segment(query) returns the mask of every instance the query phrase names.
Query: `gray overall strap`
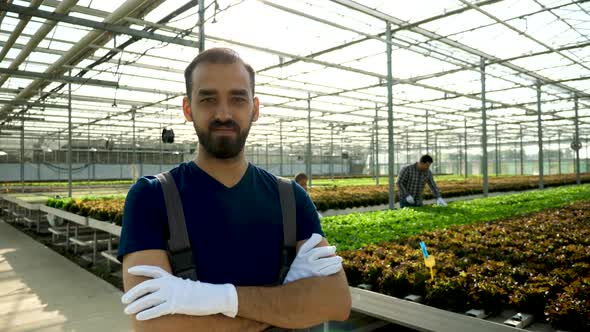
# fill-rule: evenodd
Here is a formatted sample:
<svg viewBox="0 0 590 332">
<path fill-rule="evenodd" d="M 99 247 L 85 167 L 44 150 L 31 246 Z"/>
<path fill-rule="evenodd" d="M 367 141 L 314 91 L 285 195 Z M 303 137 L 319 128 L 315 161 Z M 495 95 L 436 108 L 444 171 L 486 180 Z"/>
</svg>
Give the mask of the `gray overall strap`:
<svg viewBox="0 0 590 332">
<path fill-rule="evenodd" d="M 164 172 L 156 175 L 156 178 L 160 181 L 164 195 L 168 219 L 169 232 L 170 236 L 167 243 L 167 251 L 172 269 L 173 275 L 186 279 L 197 280 L 196 269 L 192 254 L 192 250 L 187 231 L 181 199 L 173 177 L 169 172 Z"/>
<path fill-rule="evenodd" d="M 279 177 L 277 177 L 277 181 L 281 205 L 283 220 L 283 238 L 284 236 L 283 246 L 281 254 L 281 267 L 277 284 L 282 284 L 296 255 L 296 203 L 292 184 L 290 180 Z"/>
</svg>

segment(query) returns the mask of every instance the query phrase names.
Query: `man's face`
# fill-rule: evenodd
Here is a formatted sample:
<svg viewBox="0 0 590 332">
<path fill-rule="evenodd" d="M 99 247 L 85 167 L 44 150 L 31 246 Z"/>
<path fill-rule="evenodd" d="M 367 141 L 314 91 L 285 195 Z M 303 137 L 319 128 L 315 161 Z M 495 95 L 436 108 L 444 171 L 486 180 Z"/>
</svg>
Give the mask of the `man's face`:
<svg viewBox="0 0 590 332">
<path fill-rule="evenodd" d="M 425 171 L 429 169 L 432 163 L 426 163 L 418 162 L 418 169 L 421 171 Z"/>
<path fill-rule="evenodd" d="M 220 159 L 228 159 L 237 157 L 242 151 L 249 133 L 252 122 L 257 121 L 259 112 L 259 101 L 252 94 L 248 72 L 241 63 L 223 64 L 200 63 L 193 72 L 193 82 L 191 100 L 185 97 L 183 101 L 183 108 L 185 119 L 193 123 L 200 143 L 211 156 Z"/>
</svg>

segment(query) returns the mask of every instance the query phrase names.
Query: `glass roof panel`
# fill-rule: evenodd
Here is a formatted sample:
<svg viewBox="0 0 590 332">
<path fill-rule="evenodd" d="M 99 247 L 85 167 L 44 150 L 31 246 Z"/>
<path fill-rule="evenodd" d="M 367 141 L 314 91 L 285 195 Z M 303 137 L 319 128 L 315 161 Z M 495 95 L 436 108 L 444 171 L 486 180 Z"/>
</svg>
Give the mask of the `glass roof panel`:
<svg viewBox="0 0 590 332">
<path fill-rule="evenodd" d="M 307 96 L 311 95 L 314 141 L 329 138 L 329 126 L 347 126 L 350 137 L 359 136 L 359 148 L 365 148 L 377 106 L 383 136 L 387 125 L 387 62 L 384 21 L 376 16 L 389 17 L 393 30 L 392 49 L 393 107 L 397 140 L 412 131 L 425 129 L 425 117 L 428 110 L 429 129 L 441 133 L 462 133 L 464 116 L 472 133 L 476 134 L 481 123 L 481 86 L 480 60 L 485 58 L 486 92 L 489 122 L 514 130 L 522 123 L 532 137 L 536 131 L 536 80 L 542 81 L 541 95 L 544 124 L 551 135 L 572 120 L 572 94 L 580 95 L 581 133 L 590 131 L 590 102 L 587 97 L 590 90 L 590 19 L 590 3 L 567 0 L 506 0 L 479 7 L 480 11 L 468 7 L 464 1 L 393 1 L 371 0 L 353 2 L 360 10 L 328 0 L 287 2 L 275 0 L 205 0 L 205 47 L 232 47 L 257 71 L 257 92 L 262 103 L 261 118 L 251 133 L 259 138 L 266 134 L 272 142 L 278 141 L 278 120 L 287 121 L 293 144 L 306 142 Z M 33 16 L 13 45 L 5 45 L 21 20 L 17 14 L 9 12 L 3 17 L 0 27 L 1 67 L 43 73 L 53 64 L 63 64 L 52 73 L 58 81 L 4 75 L 0 91 L 4 99 L 11 100 L 19 96 L 32 102 L 44 95 L 46 103 L 67 104 L 67 86 L 60 78 L 71 69 L 75 79 L 72 96 L 75 119 L 82 125 L 76 132 L 86 130 L 89 119 L 96 136 L 108 134 L 129 138 L 131 105 L 139 107 L 136 124 L 141 128 L 139 135 L 158 139 L 161 125 L 176 128 L 179 142 L 195 140 L 193 126 L 184 123 L 181 107 L 185 87 L 183 71 L 198 53 L 196 46 L 199 37 L 198 6 L 179 12 L 154 30 L 155 24 L 185 4 L 187 0 L 167 0 L 143 12 L 144 18 L 129 14 L 117 23 L 122 27 L 153 31 L 152 38 L 136 39 L 127 34 L 104 33 L 89 44 L 80 44 L 93 28 L 60 22 L 37 44 L 32 52 L 25 51 L 25 46 L 46 20 Z M 64 129 L 67 109 L 34 107 L 29 110 L 31 117 L 51 117 L 46 123 L 32 119 L 26 126 L 37 135 Z M 98 22 L 121 8 L 125 1 L 84 1 L 79 1 L 68 15 Z M 0 106 L 0 126 L 16 121 L 15 115 L 20 109 L 4 104 Z M 44 1 L 41 10 L 54 11 L 59 1 Z M 159 36 L 176 37 L 174 42 L 157 40 Z M 28 1 L 12 1 L 15 5 L 30 6 Z M 190 42 L 193 46 L 177 45 L 179 39 Z M 21 56 L 27 58 L 22 63 L 14 63 Z M 30 87 L 24 97 L 21 88 Z M 417 26 L 407 25 L 426 20 Z"/>
</svg>

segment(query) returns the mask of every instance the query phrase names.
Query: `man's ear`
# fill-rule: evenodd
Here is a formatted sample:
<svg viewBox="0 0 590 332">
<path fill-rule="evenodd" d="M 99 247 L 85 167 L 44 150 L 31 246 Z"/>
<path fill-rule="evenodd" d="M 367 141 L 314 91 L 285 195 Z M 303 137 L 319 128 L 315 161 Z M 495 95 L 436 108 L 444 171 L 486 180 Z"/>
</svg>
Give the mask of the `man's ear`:
<svg viewBox="0 0 590 332">
<path fill-rule="evenodd" d="M 183 99 L 182 110 L 183 108 L 183 113 L 184 117 L 187 122 L 193 122 L 193 121 L 190 104 L 190 100 L 185 96 Z"/>
<path fill-rule="evenodd" d="M 253 102 L 253 112 L 254 112 L 252 117 L 252 121 L 255 122 L 258 120 L 259 116 L 259 101 L 258 97 L 254 97 Z"/>
</svg>

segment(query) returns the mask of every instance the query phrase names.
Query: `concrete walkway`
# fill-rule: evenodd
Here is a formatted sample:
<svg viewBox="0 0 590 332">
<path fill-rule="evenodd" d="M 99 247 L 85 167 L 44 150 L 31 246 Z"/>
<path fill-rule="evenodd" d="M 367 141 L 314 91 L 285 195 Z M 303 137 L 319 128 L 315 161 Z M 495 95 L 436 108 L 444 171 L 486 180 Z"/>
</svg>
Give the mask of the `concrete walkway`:
<svg viewBox="0 0 590 332">
<path fill-rule="evenodd" d="M 38 331 L 48 332 L 67 331 L 101 332 L 106 331 L 132 331 L 130 320 L 123 312 L 123 306 L 120 301 L 121 291 L 29 237 L 0 219 L 0 331 L 5 332 Z"/>
</svg>

